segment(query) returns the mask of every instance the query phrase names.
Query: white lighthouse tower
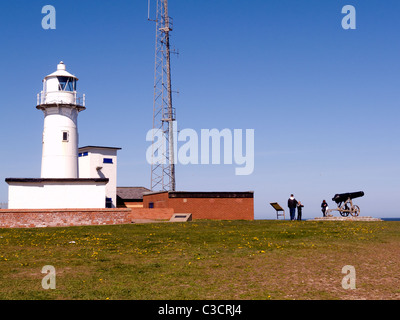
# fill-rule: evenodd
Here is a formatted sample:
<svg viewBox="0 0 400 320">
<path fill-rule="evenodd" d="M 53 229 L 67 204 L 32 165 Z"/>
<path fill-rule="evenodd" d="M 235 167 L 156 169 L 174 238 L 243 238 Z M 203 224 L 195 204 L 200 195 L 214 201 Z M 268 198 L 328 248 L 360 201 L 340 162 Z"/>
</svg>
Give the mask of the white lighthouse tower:
<svg viewBox="0 0 400 320">
<path fill-rule="evenodd" d="M 43 91 L 38 96 L 37 109 L 44 111 L 44 123 L 42 153 L 41 178 L 78 178 L 78 127 L 77 122 L 79 112 L 85 110 L 85 105 L 84 96 L 78 99 L 76 88 L 78 78 L 66 71 L 65 64 L 61 61 L 57 67 L 57 71 L 46 76 L 43 81 Z"/>
</svg>

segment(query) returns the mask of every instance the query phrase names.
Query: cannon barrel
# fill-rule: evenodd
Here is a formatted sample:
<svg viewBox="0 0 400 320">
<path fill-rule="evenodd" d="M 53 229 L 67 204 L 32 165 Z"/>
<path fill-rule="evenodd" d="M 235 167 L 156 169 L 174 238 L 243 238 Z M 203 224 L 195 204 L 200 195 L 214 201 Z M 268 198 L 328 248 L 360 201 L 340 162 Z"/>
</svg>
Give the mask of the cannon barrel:
<svg viewBox="0 0 400 320">
<path fill-rule="evenodd" d="M 348 200 L 349 198 L 352 199 L 353 199 L 365 196 L 363 191 L 358 191 L 360 192 L 345 193 L 339 194 L 335 194 L 335 196 L 331 199 L 334 201 L 338 204 L 341 202 Z"/>
</svg>

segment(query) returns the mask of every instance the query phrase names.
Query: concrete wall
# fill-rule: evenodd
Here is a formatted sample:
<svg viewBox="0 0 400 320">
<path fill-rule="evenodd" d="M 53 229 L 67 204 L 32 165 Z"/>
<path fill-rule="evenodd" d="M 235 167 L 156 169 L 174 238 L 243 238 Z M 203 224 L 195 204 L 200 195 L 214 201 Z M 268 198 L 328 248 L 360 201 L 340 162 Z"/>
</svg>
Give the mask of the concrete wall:
<svg viewBox="0 0 400 320">
<path fill-rule="evenodd" d="M 41 178 L 78 178 L 78 131 L 77 127 L 78 109 L 73 107 L 66 107 L 53 105 L 42 109 L 45 115 L 44 124 L 42 148 Z M 63 141 L 63 132 L 67 132 L 67 140 Z"/>
<path fill-rule="evenodd" d="M 79 154 L 81 154 L 78 159 L 79 167 L 79 178 L 108 178 L 109 182 L 107 183 L 105 191 L 106 193 L 106 197 L 112 199 L 112 206 L 113 208 L 117 206 L 117 199 L 116 195 L 117 183 L 117 149 L 111 148 L 84 147 L 79 149 Z M 112 163 L 104 163 L 103 158 L 112 159 Z M 82 155 L 86 153 L 88 155 Z"/>
<path fill-rule="evenodd" d="M 8 209 L 43 209 L 66 208 L 105 208 L 105 192 L 106 182 L 88 182 L 75 180 L 75 182 L 51 182 L 47 181 L 41 182 L 39 178 L 37 182 L 8 182 L 9 186 L 9 196 Z"/>
</svg>

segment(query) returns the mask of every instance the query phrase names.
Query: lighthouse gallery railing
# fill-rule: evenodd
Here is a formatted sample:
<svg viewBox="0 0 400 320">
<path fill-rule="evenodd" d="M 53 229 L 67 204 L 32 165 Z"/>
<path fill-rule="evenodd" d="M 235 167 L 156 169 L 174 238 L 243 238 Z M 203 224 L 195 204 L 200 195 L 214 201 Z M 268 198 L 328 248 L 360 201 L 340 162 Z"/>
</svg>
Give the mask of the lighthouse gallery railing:
<svg viewBox="0 0 400 320">
<path fill-rule="evenodd" d="M 60 91 L 53 91 L 44 93 L 42 90 L 41 92 L 37 94 L 37 105 L 45 104 L 52 101 L 46 101 L 46 98 L 47 94 L 56 93 L 60 93 Z M 75 92 L 68 92 L 74 95 L 74 104 L 81 106 L 85 106 L 85 94 L 81 95 L 83 96 L 78 96 L 78 92 L 74 91 Z M 63 102 L 61 101 L 60 101 L 61 103 Z"/>
</svg>

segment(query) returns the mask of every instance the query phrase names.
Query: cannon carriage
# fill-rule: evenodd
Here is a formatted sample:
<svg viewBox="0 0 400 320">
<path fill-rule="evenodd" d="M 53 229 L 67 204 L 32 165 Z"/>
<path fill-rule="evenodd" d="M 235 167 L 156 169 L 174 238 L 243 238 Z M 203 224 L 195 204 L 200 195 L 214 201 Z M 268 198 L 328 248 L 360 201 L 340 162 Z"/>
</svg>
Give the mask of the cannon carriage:
<svg viewBox="0 0 400 320">
<path fill-rule="evenodd" d="M 363 191 L 359 191 L 359 192 L 336 194 L 335 195 L 332 199 L 337 204 L 337 208 L 335 209 L 329 209 L 325 212 L 327 216 L 331 216 L 329 212 L 335 211 L 339 211 L 340 215 L 344 217 L 348 217 L 350 215 L 355 217 L 359 216 L 360 212 L 360 210 L 359 206 L 353 204 L 352 200 L 356 198 L 362 197 L 364 196 L 364 192 Z"/>
</svg>

